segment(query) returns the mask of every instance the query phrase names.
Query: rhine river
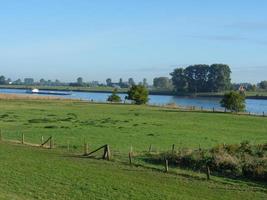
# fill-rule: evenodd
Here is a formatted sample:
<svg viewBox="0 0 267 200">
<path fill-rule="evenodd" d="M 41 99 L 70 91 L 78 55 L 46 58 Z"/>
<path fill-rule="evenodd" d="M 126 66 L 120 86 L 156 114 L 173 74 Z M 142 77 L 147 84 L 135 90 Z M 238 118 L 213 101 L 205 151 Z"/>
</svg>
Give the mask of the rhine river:
<svg viewBox="0 0 267 200">
<path fill-rule="evenodd" d="M 149 105 L 164 105 L 174 103 L 180 106 L 186 107 L 190 106 L 194 106 L 200 108 L 207 109 L 211 109 L 215 108 L 217 110 L 224 110 L 220 105 L 220 98 L 202 97 L 185 97 L 166 95 L 149 95 Z M 106 102 L 107 98 L 111 93 L 84 92 L 76 92 L 72 91 L 71 95 L 64 96 L 60 96 L 64 98 L 69 98 L 85 100 L 97 102 Z M 264 111 L 267 115 L 267 100 L 257 99 L 246 99 L 246 111 L 257 114 L 262 114 Z M 26 94 L 26 89 L 0 89 L 0 93 L 5 94 Z M 126 94 L 119 94 L 124 101 Z M 39 94 L 30 94 L 33 95 L 41 95 Z"/>
</svg>

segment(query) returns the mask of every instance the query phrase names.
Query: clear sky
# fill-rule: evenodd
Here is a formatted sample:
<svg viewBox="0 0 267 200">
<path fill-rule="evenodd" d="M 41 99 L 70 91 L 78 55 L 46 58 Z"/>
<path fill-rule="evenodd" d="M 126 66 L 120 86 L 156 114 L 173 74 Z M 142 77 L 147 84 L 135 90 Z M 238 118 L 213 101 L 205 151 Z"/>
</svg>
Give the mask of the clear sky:
<svg viewBox="0 0 267 200">
<path fill-rule="evenodd" d="M 97 80 L 103 81 L 108 77 L 115 79 L 132 77 L 138 80 L 146 78 L 151 82 L 152 78 L 156 76 L 167 76 L 176 66 L 186 66 L 192 64 L 203 64 L 222 63 L 229 64 L 233 72 L 232 77 L 234 82 L 256 82 L 267 79 L 267 0 L 147 0 L 13 0 L 0 0 L 0 73 L 13 79 L 27 77 L 51 79 L 59 79 L 65 81 L 74 81 L 78 76 L 82 76 L 86 81 Z"/>
</svg>

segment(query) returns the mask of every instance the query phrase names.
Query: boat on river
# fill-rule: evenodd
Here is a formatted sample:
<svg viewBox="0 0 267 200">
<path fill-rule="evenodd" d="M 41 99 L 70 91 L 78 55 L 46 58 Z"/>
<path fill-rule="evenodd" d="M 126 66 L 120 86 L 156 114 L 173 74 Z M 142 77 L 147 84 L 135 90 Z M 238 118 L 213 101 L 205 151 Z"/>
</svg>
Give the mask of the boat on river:
<svg viewBox="0 0 267 200">
<path fill-rule="evenodd" d="M 26 93 L 32 94 L 36 94 L 51 95 L 71 95 L 71 92 L 54 91 L 42 90 L 36 89 L 35 87 L 35 89 L 31 89 L 26 91 Z"/>
</svg>

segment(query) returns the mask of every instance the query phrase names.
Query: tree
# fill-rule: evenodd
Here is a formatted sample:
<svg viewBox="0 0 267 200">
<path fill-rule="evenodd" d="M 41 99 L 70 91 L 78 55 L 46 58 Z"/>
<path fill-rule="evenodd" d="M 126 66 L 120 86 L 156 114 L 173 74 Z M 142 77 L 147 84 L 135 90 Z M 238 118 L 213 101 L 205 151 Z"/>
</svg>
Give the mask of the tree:
<svg viewBox="0 0 267 200">
<path fill-rule="evenodd" d="M 82 77 L 78 77 L 77 80 L 77 84 L 80 86 L 84 85 L 83 84 L 83 78 Z"/>
<path fill-rule="evenodd" d="M 107 86 L 112 87 L 112 80 L 113 79 L 109 78 L 105 80 L 107 81 L 106 82 Z"/>
<path fill-rule="evenodd" d="M 187 79 L 185 74 L 185 70 L 182 68 L 178 68 L 176 69 L 171 73 L 170 74 L 172 77 L 172 82 L 174 86 L 175 92 L 178 93 L 183 92 L 181 93 L 186 92 L 187 92 L 188 84 Z"/>
<path fill-rule="evenodd" d="M 123 85 L 123 79 L 121 77 L 119 80 L 119 86 L 122 87 Z"/>
<path fill-rule="evenodd" d="M 58 86 L 62 85 L 61 84 L 61 83 L 57 78 L 55 81 L 55 85 Z"/>
<path fill-rule="evenodd" d="M 230 74 L 231 76 L 231 71 L 229 66 L 224 64 L 214 64 L 210 66 L 208 78 L 209 79 L 208 82 L 209 91 L 214 92 L 224 91 L 229 89 L 231 86 L 231 81 Z"/>
<path fill-rule="evenodd" d="M 192 65 L 185 68 L 178 68 L 173 71 L 170 75 L 172 76 L 172 82 L 174 86 L 177 93 L 186 92 L 192 93 L 203 92 L 213 92 L 224 91 L 230 89 L 231 85 L 231 78 L 230 80 L 231 71 L 228 65 L 220 64 L 214 64 L 210 66 L 208 65 L 198 64 L 200 65 Z"/>
<path fill-rule="evenodd" d="M 262 81 L 259 83 L 259 87 L 262 89 L 266 90 L 267 88 L 267 81 Z"/>
<path fill-rule="evenodd" d="M 128 96 L 126 98 L 135 102 L 135 104 L 139 105 L 144 104 L 146 104 L 149 100 L 148 95 L 148 91 L 146 87 L 142 85 L 134 85 L 129 89 L 128 94 Z"/>
<path fill-rule="evenodd" d="M 146 87 L 148 87 L 147 79 L 145 78 L 144 77 L 142 84 Z"/>
<path fill-rule="evenodd" d="M 206 92 L 208 91 L 207 86 L 209 69 L 209 65 L 204 65 L 201 64 L 197 65 L 192 65 L 187 67 L 184 72 L 185 74 L 188 86 L 188 91 L 191 92 L 197 93 L 198 92 Z"/>
<path fill-rule="evenodd" d="M 6 80 L 5 76 L 0 76 L 0 84 L 2 85 L 6 84 Z"/>
<path fill-rule="evenodd" d="M 41 78 L 43 79 L 40 79 L 39 83 L 40 81 L 40 85 L 46 85 L 46 83 L 45 79 Z"/>
<path fill-rule="evenodd" d="M 221 106 L 227 109 L 232 111 L 239 112 L 244 111 L 246 106 L 245 105 L 245 95 L 241 94 L 237 92 L 232 91 L 230 92 L 225 94 L 223 98 L 220 103 L 221 103 Z"/>
<path fill-rule="evenodd" d="M 121 102 L 121 97 L 117 95 L 117 89 L 114 89 L 112 93 L 108 98 L 107 101 L 112 102 Z"/>
<path fill-rule="evenodd" d="M 129 78 L 128 80 L 128 84 L 131 86 L 135 85 L 135 82 L 133 78 Z"/>
<path fill-rule="evenodd" d="M 157 77 L 153 79 L 153 86 L 156 88 L 160 88 L 164 89 L 171 88 L 171 80 L 167 77 Z"/>
<path fill-rule="evenodd" d="M 14 81 L 14 84 L 19 85 L 23 84 L 22 83 L 21 79 L 16 79 L 18 80 Z"/>
<path fill-rule="evenodd" d="M 24 84 L 27 85 L 33 85 L 34 83 L 34 79 L 32 78 L 25 78 L 24 80 Z"/>
</svg>

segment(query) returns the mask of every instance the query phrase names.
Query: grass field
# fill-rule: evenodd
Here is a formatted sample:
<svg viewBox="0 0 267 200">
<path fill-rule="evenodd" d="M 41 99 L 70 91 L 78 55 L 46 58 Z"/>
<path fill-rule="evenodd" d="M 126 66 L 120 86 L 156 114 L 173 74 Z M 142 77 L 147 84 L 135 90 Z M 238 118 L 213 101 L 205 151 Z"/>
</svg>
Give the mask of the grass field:
<svg viewBox="0 0 267 200">
<path fill-rule="evenodd" d="M 208 182 L 203 174 L 180 169 L 171 169 L 169 174 L 161 173 L 163 166 L 154 166 L 144 165 L 137 167 L 131 167 L 126 164 L 127 155 L 132 145 L 134 152 L 147 151 L 151 144 L 154 151 L 160 151 L 169 150 L 174 143 L 176 148 L 185 147 L 209 147 L 224 143 L 233 144 L 247 140 L 254 144 L 267 142 L 267 117 L 242 116 L 220 113 L 184 112 L 173 109 L 143 106 L 95 104 L 77 101 L 16 99 L 7 100 L 3 98 L 0 102 L 0 125 L 4 139 L 19 139 L 24 132 L 26 142 L 39 143 L 41 136 L 47 137 L 54 136 L 57 149 L 49 150 L 2 142 L 0 146 L 0 199 L 149 199 L 267 199 L 267 186 L 262 183 L 248 182 L 244 180 L 233 180 L 220 177 L 214 177 Z M 91 150 L 105 144 L 109 144 L 113 155 L 113 161 L 109 162 L 96 159 L 86 159 L 75 157 L 78 153 L 82 153 L 84 140 L 88 142 Z M 66 147 L 67 142 L 71 144 L 71 152 L 67 152 Z M 140 163 L 139 159 L 134 161 Z"/>
</svg>

